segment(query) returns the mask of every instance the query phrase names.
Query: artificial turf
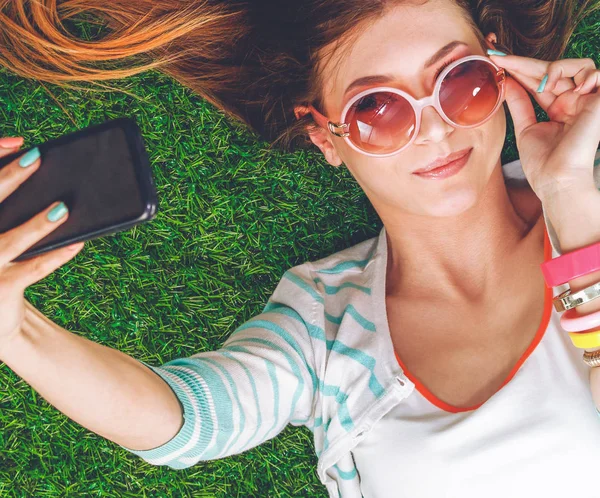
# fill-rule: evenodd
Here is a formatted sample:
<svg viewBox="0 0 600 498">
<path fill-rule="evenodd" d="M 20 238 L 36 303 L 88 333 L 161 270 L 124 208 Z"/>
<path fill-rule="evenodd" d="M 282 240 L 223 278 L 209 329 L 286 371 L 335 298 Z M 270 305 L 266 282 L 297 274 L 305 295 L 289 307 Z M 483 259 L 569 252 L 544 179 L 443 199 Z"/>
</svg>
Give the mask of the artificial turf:
<svg viewBox="0 0 600 498">
<path fill-rule="evenodd" d="M 77 91 L 22 78 L 0 70 L 0 136 L 25 136 L 24 148 L 123 115 L 134 118 L 142 130 L 157 187 L 160 211 L 154 221 L 89 243 L 73 261 L 26 290 L 26 297 L 43 313 L 64 328 L 154 365 L 219 347 L 236 328 L 260 312 L 285 271 L 295 265 L 320 258 L 378 235 L 382 225 L 372 206 L 345 167 L 333 168 L 314 150 L 285 153 L 277 151 L 169 77 L 155 71 L 108 83 L 122 91 Z M 0 497 L 327 497 L 327 493 L 316 474 L 317 461 L 309 429 L 288 426 L 278 437 L 242 454 L 215 461 L 201 462 L 185 471 L 155 467 L 78 425 L 56 410 L 5 365 L 0 363 Z M 579 26 L 564 57 L 590 57 L 598 63 L 600 18 L 596 12 Z M 502 163 L 518 158 L 510 119 Z M 540 121 L 548 119 L 535 104 Z"/>
</svg>

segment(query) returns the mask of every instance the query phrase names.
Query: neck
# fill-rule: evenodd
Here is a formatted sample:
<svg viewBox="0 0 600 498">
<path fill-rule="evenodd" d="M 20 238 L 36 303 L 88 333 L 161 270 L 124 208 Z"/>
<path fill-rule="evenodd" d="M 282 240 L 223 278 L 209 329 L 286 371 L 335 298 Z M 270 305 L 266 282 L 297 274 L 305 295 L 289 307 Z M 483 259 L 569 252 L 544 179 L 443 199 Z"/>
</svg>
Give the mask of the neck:
<svg viewBox="0 0 600 498">
<path fill-rule="evenodd" d="M 426 217 L 415 215 L 404 216 L 396 221 L 383 219 L 386 229 L 388 249 L 387 294 L 395 296 L 407 296 L 447 302 L 477 303 L 492 295 L 502 280 L 518 262 L 523 262 L 525 240 L 532 240 L 528 236 L 537 224 L 525 221 L 516 210 L 509 196 L 499 162 L 493 173 L 478 203 L 459 215 L 452 217 Z"/>
</svg>

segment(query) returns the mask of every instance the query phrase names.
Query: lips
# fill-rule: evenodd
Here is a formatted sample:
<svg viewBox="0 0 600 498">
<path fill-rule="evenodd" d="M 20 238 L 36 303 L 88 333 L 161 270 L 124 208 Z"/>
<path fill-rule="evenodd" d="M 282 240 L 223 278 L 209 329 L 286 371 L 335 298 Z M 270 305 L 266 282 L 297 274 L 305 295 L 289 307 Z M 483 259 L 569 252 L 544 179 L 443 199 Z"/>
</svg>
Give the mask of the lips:
<svg viewBox="0 0 600 498">
<path fill-rule="evenodd" d="M 461 150 L 442 158 L 438 158 L 427 166 L 423 168 L 413 171 L 413 173 L 421 173 L 430 171 L 434 169 L 439 168 L 459 159 L 466 155 L 472 148 L 467 148 L 462 150 Z"/>
</svg>

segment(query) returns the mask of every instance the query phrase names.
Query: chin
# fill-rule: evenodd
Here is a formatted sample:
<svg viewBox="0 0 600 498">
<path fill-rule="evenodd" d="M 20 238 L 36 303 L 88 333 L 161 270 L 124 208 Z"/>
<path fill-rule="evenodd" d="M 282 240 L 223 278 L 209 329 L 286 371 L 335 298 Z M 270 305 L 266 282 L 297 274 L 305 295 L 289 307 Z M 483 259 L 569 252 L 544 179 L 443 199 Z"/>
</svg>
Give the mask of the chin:
<svg viewBox="0 0 600 498">
<path fill-rule="evenodd" d="M 478 193 L 475 189 L 465 188 L 461 188 L 453 191 L 442 192 L 434 197 L 429 195 L 429 203 L 423 208 L 427 215 L 437 217 L 452 217 L 459 216 L 477 205 L 478 201 Z"/>
</svg>

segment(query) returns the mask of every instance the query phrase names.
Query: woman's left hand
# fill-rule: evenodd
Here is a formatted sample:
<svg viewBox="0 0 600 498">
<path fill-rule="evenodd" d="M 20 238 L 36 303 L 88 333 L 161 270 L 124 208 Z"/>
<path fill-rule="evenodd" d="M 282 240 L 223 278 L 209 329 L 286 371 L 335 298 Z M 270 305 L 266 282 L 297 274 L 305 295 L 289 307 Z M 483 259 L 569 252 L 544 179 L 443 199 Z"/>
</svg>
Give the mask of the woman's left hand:
<svg viewBox="0 0 600 498">
<path fill-rule="evenodd" d="M 517 148 L 525 176 L 535 193 L 543 202 L 558 192 L 578 192 L 596 189 L 593 176 L 594 160 L 600 141 L 600 73 L 592 59 L 563 59 L 551 62 L 513 55 L 501 56 L 491 55 L 493 62 L 507 71 L 506 87 L 506 100 L 514 125 Z M 538 122 L 528 92 L 532 95 L 549 117 L 549 122 Z M 544 90 L 538 94 L 536 90 L 547 73 L 548 77 Z M 580 84 L 580 90 L 574 90 Z"/>
</svg>

